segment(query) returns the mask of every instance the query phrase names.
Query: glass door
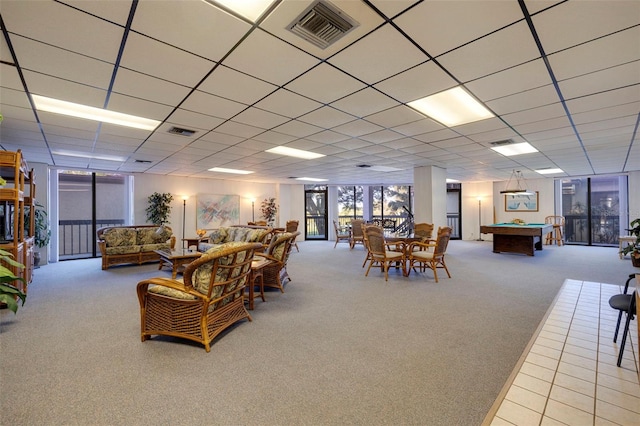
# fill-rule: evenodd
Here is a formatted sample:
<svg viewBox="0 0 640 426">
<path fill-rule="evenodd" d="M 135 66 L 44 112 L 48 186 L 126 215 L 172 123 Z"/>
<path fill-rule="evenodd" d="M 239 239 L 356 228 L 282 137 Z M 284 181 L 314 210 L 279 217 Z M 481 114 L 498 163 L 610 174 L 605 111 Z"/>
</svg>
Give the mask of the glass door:
<svg viewBox="0 0 640 426">
<path fill-rule="evenodd" d="M 312 189 L 314 190 L 307 189 L 305 192 L 305 210 L 306 214 L 305 227 L 305 240 L 328 240 L 328 214 L 327 197 L 328 191 L 325 189 Z"/>
<path fill-rule="evenodd" d="M 562 214 L 565 218 L 565 239 L 567 243 L 606 246 L 617 246 L 619 236 L 624 235 L 627 222 L 627 176 L 611 176 L 609 177 L 601 177 L 566 179 L 562 181 Z"/>
</svg>

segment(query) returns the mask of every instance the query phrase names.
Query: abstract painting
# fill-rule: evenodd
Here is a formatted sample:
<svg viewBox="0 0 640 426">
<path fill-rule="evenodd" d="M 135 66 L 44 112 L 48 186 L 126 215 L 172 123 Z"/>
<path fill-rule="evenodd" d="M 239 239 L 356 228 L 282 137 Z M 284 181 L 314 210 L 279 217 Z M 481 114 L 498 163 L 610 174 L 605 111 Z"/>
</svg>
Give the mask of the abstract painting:
<svg viewBox="0 0 640 426">
<path fill-rule="evenodd" d="M 240 197 L 237 195 L 221 195 L 199 194 L 197 198 L 196 215 L 197 229 L 215 229 L 222 227 L 239 224 L 239 211 Z"/>
</svg>

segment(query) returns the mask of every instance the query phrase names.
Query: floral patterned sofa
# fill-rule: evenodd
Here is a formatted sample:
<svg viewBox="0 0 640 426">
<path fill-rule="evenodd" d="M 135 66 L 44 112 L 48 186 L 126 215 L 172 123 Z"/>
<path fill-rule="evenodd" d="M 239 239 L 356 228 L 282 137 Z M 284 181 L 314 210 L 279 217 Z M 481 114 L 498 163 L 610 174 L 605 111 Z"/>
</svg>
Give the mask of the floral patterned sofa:
<svg viewBox="0 0 640 426">
<path fill-rule="evenodd" d="M 264 226 L 238 225 L 227 227 L 223 227 L 213 230 L 208 237 L 208 242 L 200 242 L 198 245 L 198 251 L 204 252 L 216 246 L 230 242 L 257 242 L 262 243 L 265 247 L 268 245 L 274 230 L 270 227 Z"/>
<path fill-rule="evenodd" d="M 106 270 L 111 265 L 132 263 L 137 264 L 141 264 L 146 262 L 159 261 L 161 257 L 153 250 L 167 250 L 175 248 L 176 237 L 172 234 L 172 230 L 169 226 L 145 225 L 139 225 L 137 226 L 122 226 L 104 227 L 97 230 L 97 243 L 102 256 L 102 270 Z"/>
</svg>

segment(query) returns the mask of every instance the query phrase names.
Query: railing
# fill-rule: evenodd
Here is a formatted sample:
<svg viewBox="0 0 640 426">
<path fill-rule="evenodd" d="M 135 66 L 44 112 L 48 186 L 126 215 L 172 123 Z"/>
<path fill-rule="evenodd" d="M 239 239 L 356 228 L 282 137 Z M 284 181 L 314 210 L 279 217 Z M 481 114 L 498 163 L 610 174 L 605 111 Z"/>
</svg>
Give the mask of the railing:
<svg viewBox="0 0 640 426">
<path fill-rule="evenodd" d="M 591 244 L 602 245 L 617 246 L 619 242 L 620 229 L 619 216 L 593 216 L 591 220 Z M 588 228 L 589 220 L 586 215 L 565 215 L 565 241 L 569 243 L 582 243 L 587 244 L 589 241 Z"/>
<path fill-rule="evenodd" d="M 394 228 L 389 230 L 392 232 L 403 232 L 411 233 L 413 229 L 413 221 L 405 215 L 391 215 L 383 217 L 385 221 L 388 220 L 395 221 L 396 224 Z M 461 238 L 459 231 L 460 227 L 459 226 L 460 216 L 456 213 L 447 213 L 447 226 L 452 227 L 452 232 L 451 239 L 457 239 Z M 339 216 L 338 223 L 341 227 L 350 224 L 350 221 L 355 218 L 352 216 Z M 381 216 L 373 216 L 372 221 L 374 222 L 382 220 Z M 312 228 L 313 225 L 309 222 L 310 218 L 308 218 L 307 221 L 308 230 Z M 362 216 L 357 216 L 356 219 L 362 219 Z"/>
<path fill-rule="evenodd" d="M 58 254 L 60 259 L 86 258 L 93 256 L 93 241 L 97 238 L 93 231 L 92 220 L 60 220 L 58 224 L 59 233 Z M 100 220 L 96 221 L 97 228 L 108 226 L 116 226 L 124 224 L 124 219 L 115 219 L 111 220 Z"/>
</svg>

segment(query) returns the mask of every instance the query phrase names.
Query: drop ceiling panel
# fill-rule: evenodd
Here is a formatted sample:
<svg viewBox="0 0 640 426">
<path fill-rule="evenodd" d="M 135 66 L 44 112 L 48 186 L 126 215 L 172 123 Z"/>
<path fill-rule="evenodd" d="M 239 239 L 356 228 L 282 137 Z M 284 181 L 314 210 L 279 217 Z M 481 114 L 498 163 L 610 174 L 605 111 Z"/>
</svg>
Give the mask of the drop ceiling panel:
<svg viewBox="0 0 640 426">
<path fill-rule="evenodd" d="M 601 92 L 626 86 L 636 85 L 640 85 L 640 61 L 622 65 L 559 82 L 559 86 L 566 99 L 570 99 L 586 95 L 596 92 Z"/>
<path fill-rule="evenodd" d="M 262 109 L 280 114 L 287 117 L 294 118 L 298 117 L 319 108 L 323 105 L 318 102 L 302 96 L 288 90 L 283 89 L 279 89 L 260 101 L 255 106 Z"/>
<path fill-rule="evenodd" d="M 207 131 L 217 127 L 225 121 L 220 118 L 194 112 L 178 108 L 167 119 L 168 123 L 180 128 L 185 128 L 188 130 L 194 130 L 198 132 L 193 136 L 198 137 Z"/>
<path fill-rule="evenodd" d="M 255 30 L 225 59 L 224 64 L 230 67 L 271 83 L 278 85 L 284 85 L 310 68 L 319 63 L 317 59 L 260 30 Z"/>
<path fill-rule="evenodd" d="M 248 107 L 246 105 L 196 90 L 182 103 L 180 107 L 187 110 L 205 113 L 209 115 L 225 119 L 231 118 Z"/>
<path fill-rule="evenodd" d="M 26 6 L 22 1 L 6 1 L 2 3 L 3 20 L 8 31 L 31 39 L 45 41 L 52 45 L 95 58 L 110 62 L 114 62 L 117 56 L 120 43 L 124 32 L 123 28 L 57 2 L 38 2 L 37 7 Z M 73 31 L 68 30 L 73 27 Z"/>
<path fill-rule="evenodd" d="M 516 2 L 443 1 L 439 2 L 427 1 L 420 4 L 412 9 L 410 13 L 404 14 L 394 20 L 411 38 L 415 40 L 432 56 L 436 56 L 483 36 L 497 29 L 522 19 L 522 14 Z M 480 15 L 484 19 L 475 19 Z M 448 34 L 444 38 L 442 34 Z"/>
<path fill-rule="evenodd" d="M 428 59 L 424 54 L 389 25 L 384 25 L 365 38 L 358 41 L 330 58 L 328 62 L 334 65 L 357 78 L 369 84 L 373 84 L 403 71 Z"/>
<path fill-rule="evenodd" d="M 164 42 L 214 61 L 219 61 L 237 42 L 250 28 L 248 24 L 215 7 L 203 1 L 191 1 L 170 0 L 161 2 L 149 1 L 143 1 L 139 2 L 132 26 L 134 30 L 142 33 Z"/>
<path fill-rule="evenodd" d="M 267 111 L 252 107 L 249 108 L 244 110 L 233 118 L 234 121 L 259 127 L 265 129 L 270 129 L 291 120 L 287 117 L 272 113 Z"/>
<path fill-rule="evenodd" d="M 355 117 L 331 107 L 323 107 L 299 117 L 299 121 L 311 124 L 323 128 L 331 128 L 352 121 Z"/>
<path fill-rule="evenodd" d="M 398 102 L 374 89 L 368 88 L 350 95 L 331 104 L 331 106 L 360 118 L 392 107 L 398 105 Z"/>
<path fill-rule="evenodd" d="M 203 77 L 209 71 L 214 67 L 215 63 L 192 54 L 144 36 L 132 32 L 127 39 L 127 44 L 122 56 L 121 65 L 124 67 L 189 87 L 194 87 Z"/>
<path fill-rule="evenodd" d="M 448 74 L 432 61 L 429 61 L 407 70 L 401 73 L 391 77 L 373 86 L 391 96 L 395 99 L 402 102 L 408 102 L 428 96 L 456 86 L 459 84 Z"/>
<path fill-rule="evenodd" d="M 481 99 L 487 101 L 522 92 L 544 86 L 551 85 L 552 81 L 542 60 L 538 59 L 479 79 L 466 84 L 466 87 L 475 95 Z"/>
<path fill-rule="evenodd" d="M 190 89 L 182 85 L 178 85 L 166 80 L 163 80 L 123 68 L 119 68 L 113 87 L 113 91 L 124 94 L 159 103 L 170 105 L 175 105 L 182 101 L 189 93 Z M 106 84 L 108 87 L 108 79 Z"/>
<path fill-rule="evenodd" d="M 145 118 L 153 119 L 162 121 L 167 118 L 172 111 L 172 107 L 167 105 L 148 101 L 116 93 L 112 93 L 109 100 L 108 110 L 129 114 L 141 116 Z"/>
<path fill-rule="evenodd" d="M 284 124 L 273 129 L 272 130 L 289 135 L 299 137 L 304 137 L 312 134 L 317 133 L 323 130 L 323 128 L 316 126 L 297 120 L 293 120 Z"/>
<path fill-rule="evenodd" d="M 101 61 L 82 55 L 21 37 L 15 37 L 11 40 L 15 50 L 21 53 L 17 58 L 20 66 L 25 69 L 72 81 L 103 89 L 108 89 L 114 66 L 112 63 Z"/>
<path fill-rule="evenodd" d="M 532 17 L 532 19 L 547 54 L 591 40 L 637 24 L 640 13 L 640 2 L 631 0 L 627 1 L 606 2 L 602 1 L 576 2 L 565 2 Z"/>
<path fill-rule="evenodd" d="M 383 129 L 383 127 L 369 122 L 361 119 L 357 119 L 341 125 L 332 128 L 332 130 L 349 136 L 355 137 L 371 133 Z"/>
<path fill-rule="evenodd" d="M 370 115 L 365 117 L 366 120 L 386 128 L 394 127 L 420 120 L 424 120 L 425 116 L 406 106 L 402 105 L 403 106 L 397 106 L 381 112 Z"/>
<path fill-rule="evenodd" d="M 538 88 L 486 102 L 490 109 L 499 115 L 528 110 L 534 108 L 551 105 L 560 102 L 560 100 L 555 89 L 552 85 L 542 87 Z"/>
<path fill-rule="evenodd" d="M 49 97 L 65 101 L 78 103 L 99 108 L 104 106 L 106 95 L 106 91 L 90 87 L 70 81 L 64 80 L 25 70 L 24 69 L 23 74 L 30 93 Z"/>
<path fill-rule="evenodd" d="M 364 88 L 365 84 L 330 65 L 322 63 L 307 72 L 290 83 L 286 85 L 286 88 L 304 96 L 314 99 L 322 103 L 330 103 L 334 101 Z"/>
<path fill-rule="evenodd" d="M 250 138 L 254 137 L 259 134 L 265 131 L 264 129 L 249 125 L 232 121 L 227 121 L 221 125 L 216 128 L 217 132 L 239 137 Z"/>
<path fill-rule="evenodd" d="M 406 136 L 413 136 L 442 129 L 445 127 L 437 122 L 428 118 L 423 119 L 404 124 L 392 127 L 391 129 Z"/>
</svg>

